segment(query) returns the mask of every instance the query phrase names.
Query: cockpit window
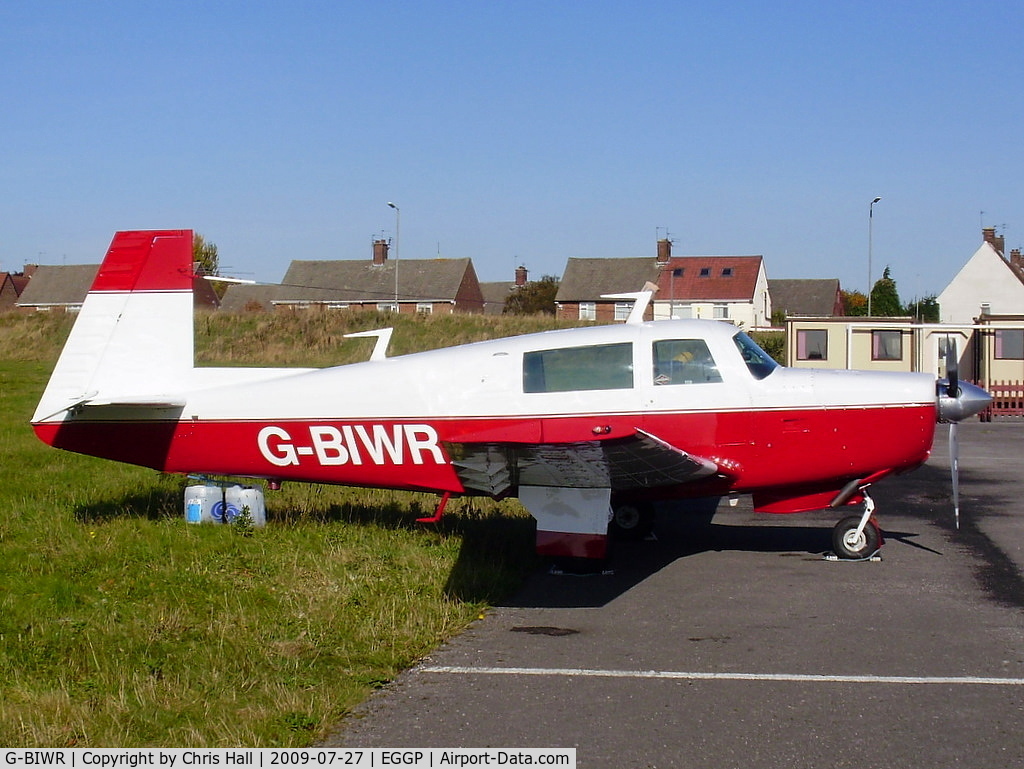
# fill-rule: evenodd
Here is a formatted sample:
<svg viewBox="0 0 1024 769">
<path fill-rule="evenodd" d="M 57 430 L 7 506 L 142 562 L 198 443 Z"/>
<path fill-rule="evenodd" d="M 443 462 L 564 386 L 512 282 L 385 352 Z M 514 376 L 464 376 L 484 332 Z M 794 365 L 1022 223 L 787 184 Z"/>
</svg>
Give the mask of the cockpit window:
<svg viewBox="0 0 1024 769">
<path fill-rule="evenodd" d="M 711 354 L 705 342 L 699 339 L 655 341 L 653 345 L 653 380 L 655 385 L 665 385 L 721 382 L 722 378 Z"/>
<path fill-rule="evenodd" d="M 633 387 L 632 343 L 619 343 L 528 352 L 523 356 L 523 378 L 524 392 L 529 393 L 622 389 Z"/>
<path fill-rule="evenodd" d="M 753 376 L 758 379 L 764 379 L 780 366 L 744 332 L 739 332 L 733 338 L 734 342 L 739 350 L 744 361 Z"/>
</svg>

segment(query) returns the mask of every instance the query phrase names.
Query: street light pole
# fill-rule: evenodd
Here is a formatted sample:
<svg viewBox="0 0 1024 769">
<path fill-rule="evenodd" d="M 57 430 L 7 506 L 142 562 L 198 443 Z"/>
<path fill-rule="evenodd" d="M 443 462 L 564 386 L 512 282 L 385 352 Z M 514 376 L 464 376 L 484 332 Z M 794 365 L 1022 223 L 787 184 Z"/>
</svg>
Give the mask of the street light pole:
<svg viewBox="0 0 1024 769">
<path fill-rule="evenodd" d="M 872 261 L 873 239 L 873 206 L 882 199 L 876 196 L 871 202 L 869 206 L 869 237 L 868 260 L 868 309 L 867 314 L 870 318 L 872 314 Z"/>
<path fill-rule="evenodd" d="M 387 205 L 396 211 L 395 261 L 394 265 L 395 283 L 394 295 L 395 309 L 396 314 L 400 312 L 399 299 L 399 288 L 398 263 L 400 252 L 400 209 L 395 203 L 388 201 Z"/>
</svg>

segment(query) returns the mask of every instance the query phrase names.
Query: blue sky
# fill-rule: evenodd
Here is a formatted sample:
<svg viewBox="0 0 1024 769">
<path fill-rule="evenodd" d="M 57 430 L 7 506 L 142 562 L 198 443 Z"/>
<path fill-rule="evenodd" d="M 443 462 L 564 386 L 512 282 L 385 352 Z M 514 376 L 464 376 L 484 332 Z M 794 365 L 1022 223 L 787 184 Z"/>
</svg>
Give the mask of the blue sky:
<svg viewBox="0 0 1024 769">
<path fill-rule="evenodd" d="M 1019 54 L 1024 6 L 1006 2 L 683 2 L 261 2 L 59 2 L 0 4 L 0 270 L 19 270 L 24 263 L 97 263 L 116 229 L 193 228 L 218 245 L 224 271 L 276 283 L 292 259 L 369 259 L 372 237 L 396 235 L 395 202 L 401 209 L 400 258 L 472 257 L 481 280 L 510 280 L 515 266 L 525 264 L 534 276 L 561 274 L 567 257 L 654 256 L 656 239 L 668 232 L 677 255 L 764 255 L 769 278 L 838 277 L 849 290 L 867 288 L 868 206 L 873 197 L 873 278 L 888 264 L 904 299 L 939 292 L 980 244 L 982 225 L 999 227 L 1009 248 L 1024 245 L 1024 57 Z"/>
</svg>

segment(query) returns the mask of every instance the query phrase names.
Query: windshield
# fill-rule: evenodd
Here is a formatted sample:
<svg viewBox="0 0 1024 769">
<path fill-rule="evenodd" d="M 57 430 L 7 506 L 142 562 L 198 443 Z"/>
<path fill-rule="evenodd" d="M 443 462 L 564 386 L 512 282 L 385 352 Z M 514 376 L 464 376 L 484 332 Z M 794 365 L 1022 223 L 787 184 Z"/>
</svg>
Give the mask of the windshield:
<svg viewBox="0 0 1024 769">
<path fill-rule="evenodd" d="M 744 361 L 753 376 L 758 379 L 763 379 L 772 373 L 780 365 L 762 349 L 745 332 L 739 332 L 732 338 L 739 350 Z"/>
</svg>

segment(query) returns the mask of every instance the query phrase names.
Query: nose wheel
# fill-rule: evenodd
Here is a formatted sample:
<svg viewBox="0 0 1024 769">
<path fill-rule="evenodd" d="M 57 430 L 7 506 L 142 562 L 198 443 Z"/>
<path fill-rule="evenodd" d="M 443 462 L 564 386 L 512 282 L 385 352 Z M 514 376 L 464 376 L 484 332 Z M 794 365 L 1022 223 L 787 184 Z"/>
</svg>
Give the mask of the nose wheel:
<svg viewBox="0 0 1024 769">
<path fill-rule="evenodd" d="M 832 538 L 833 549 L 837 557 L 844 560 L 867 560 L 877 554 L 882 544 L 882 535 L 873 516 L 874 508 L 873 500 L 865 493 L 865 509 L 861 516 L 850 516 L 839 521 L 833 529 Z"/>
</svg>

